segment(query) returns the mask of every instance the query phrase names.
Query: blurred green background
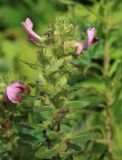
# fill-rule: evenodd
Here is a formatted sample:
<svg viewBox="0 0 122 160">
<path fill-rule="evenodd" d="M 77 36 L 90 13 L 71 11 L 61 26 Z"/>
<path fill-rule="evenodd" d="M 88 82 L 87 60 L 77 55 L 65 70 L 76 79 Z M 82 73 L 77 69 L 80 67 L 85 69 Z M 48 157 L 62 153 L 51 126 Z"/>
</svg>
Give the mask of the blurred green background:
<svg viewBox="0 0 122 160">
<path fill-rule="evenodd" d="M 109 43 L 109 47 L 108 47 L 110 63 L 109 75 L 111 79 L 116 75 L 121 78 L 116 79 L 116 86 L 121 90 L 122 86 L 121 81 L 122 83 L 121 73 L 122 75 L 122 47 L 121 43 L 122 37 L 122 33 L 121 29 L 122 23 L 122 4 L 121 0 L 108 0 L 108 3 L 103 5 L 103 1 L 106 3 L 107 1 L 102 0 L 95 1 L 89 0 L 2 0 L 0 3 L 0 74 L 5 75 L 10 72 L 26 78 L 31 82 L 38 79 L 38 71 L 32 69 L 26 65 L 21 62 L 21 60 L 31 63 L 35 63 L 37 60 L 36 52 L 37 50 L 27 39 L 27 35 L 22 26 L 21 23 L 27 17 L 31 18 L 34 24 L 34 30 L 40 35 L 44 34 L 47 30 L 48 26 L 52 20 L 59 16 L 66 16 L 70 17 L 71 22 L 75 25 L 79 25 L 81 30 L 85 33 L 87 28 L 91 25 L 97 29 L 97 33 L 99 40 L 98 44 L 92 48 L 91 48 L 83 61 L 84 61 L 84 64 L 89 64 L 94 62 L 98 64 L 102 67 L 103 63 L 103 57 L 107 40 Z M 113 108 L 115 131 L 115 137 L 117 144 L 117 151 L 121 158 L 121 156 L 122 144 L 122 110 L 122 95 L 121 93 Z M 109 29 L 109 33 L 107 32 Z"/>
</svg>

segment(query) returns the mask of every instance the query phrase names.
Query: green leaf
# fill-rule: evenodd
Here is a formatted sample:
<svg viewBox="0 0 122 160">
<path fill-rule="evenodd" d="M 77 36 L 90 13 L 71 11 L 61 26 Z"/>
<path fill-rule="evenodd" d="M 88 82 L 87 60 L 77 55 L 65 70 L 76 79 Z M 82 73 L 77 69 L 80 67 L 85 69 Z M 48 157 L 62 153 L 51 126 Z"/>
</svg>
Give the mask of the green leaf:
<svg viewBox="0 0 122 160">
<path fill-rule="evenodd" d="M 55 147 L 51 149 L 47 149 L 46 147 L 41 147 L 35 154 L 36 157 L 39 158 L 51 158 L 51 157 L 56 155 L 57 151 L 57 148 Z"/>
<path fill-rule="evenodd" d="M 57 81 L 56 85 L 58 88 L 58 86 L 62 87 L 67 83 L 67 79 L 66 75 L 62 75 Z"/>
<path fill-rule="evenodd" d="M 71 0 L 58 0 L 59 2 L 69 5 L 75 3 Z"/>
<path fill-rule="evenodd" d="M 90 105 L 90 101 L 86 101 L 80 100 L 82 101 L 68 101 L 66 105 L 66 107 L 68 107 L 74 109 L 80 109 L 86 107 Z"/>
<path fill-rule="evenodd" d="M 52 139 L 57 139 L 61 138 L 62 134 L 61 132 L 48 131 L 48 133 L 47 133 L 49 138 Z"/>
<path fill-rule="evenodd" d="M 59 153 L 61 157 L 65 160 L 66 160 L 72 155 L 76 154 L 76 151 L 72 149 L 68 149 L 68 151 L 66 152 L 61 152 Z"/>
</svg>

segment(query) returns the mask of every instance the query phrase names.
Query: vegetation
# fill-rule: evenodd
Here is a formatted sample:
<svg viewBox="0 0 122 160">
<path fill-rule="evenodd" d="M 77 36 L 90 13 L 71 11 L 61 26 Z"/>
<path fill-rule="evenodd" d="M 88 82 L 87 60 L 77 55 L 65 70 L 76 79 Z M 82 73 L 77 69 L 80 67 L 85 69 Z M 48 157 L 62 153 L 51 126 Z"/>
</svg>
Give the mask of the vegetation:
<svg viewBox="0 0 122 160">
<path fill-rule="evenodd" d="M 7 0 L 0 3 L 0 18 L 1 22 L 0 27 L 0 114 L 0 160 L 82 160 L 121 160 L 122 156 L 122 142 L 121 138 L 122 124 L 121 117 L 122 113 L 121 109 L 122 105 L 122 83 L 122 67 L 121 38 L 122 34 L 120 27 L 122 23 L 121 16 L 122 3 L 118 0 L 108 1 L 110 0 L 90 1 L 75 1 L 71 0 L 23 0 L 19 1 Z M 97 42 L 79 55 L 76 54 L 76 42 L 84 42 L 87 38 L 86 30 L 90 27 L 94 27 L 97 31 Z M 21 24 L 27 17 L 31 18 L 34 26 L 34 30 L 43 39 L 40 41 L 28 41 L 27 32 Z M 21 99 L 14 100 L 9 97 L 13 95 L 16 96 L 21 96 Z M 23 82 L 16 87 L 15 82 Z M 14 84 L 15 90 L 11 89 L 11 84 Z M 8 88 L 12 92 L 8 95 Z M 7 92 L 8 99 L 4 98 Z"/>
</svg>

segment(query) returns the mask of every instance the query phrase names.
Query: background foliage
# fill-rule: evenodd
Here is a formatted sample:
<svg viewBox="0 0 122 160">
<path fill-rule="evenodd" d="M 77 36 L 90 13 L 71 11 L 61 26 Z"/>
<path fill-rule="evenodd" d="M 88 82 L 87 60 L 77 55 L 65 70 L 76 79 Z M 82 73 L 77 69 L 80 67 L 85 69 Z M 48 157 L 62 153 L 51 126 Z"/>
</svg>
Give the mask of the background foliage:
<svg viewBox="0 0 122 160">
<path fill-rule="evenodd" d="M 19 1 L 9 0 L 0 2 L 0 64 L 0 74 L 1 78 L 0 85 L 1 92 L 0 119 L 0 160 L 12 160 L 16 159 L 25 160 L 51 159 L 84 160 L 90 159 L 97 160 L 122 160 L 122 142 L 121 138 L 122 124 L 121 117 L 122 113 L 121 109 L 122 101 L 121 83 L 122 79 L 121 75 L 122 71 L 122 52 L 121 39 L 122 33 L 120 27 L 122 23 L 121 15 L 122 3 L 118 0 L 109 1 L 105 0 L 95 1 L 57 0 L 23 0 Z M 90 26 L 96 27 L 99 41 L 96 45 L 92 47 L 78 57 L 75 56 L 75 51 L 66 45 L 64 49 L 63 55 L 60 55 L 62 51 L 60 45 L 61 36 L 57 36 L 57 39 L 51 35 L 48 37 L 55 42 L 55 55 L 52 56 L 53 51 L 50 44 L 49 47 L 42 46 L 39 49 L 35 46 L 27 41 L 27 36 L 22 27 L 21 23 L 26 17 L 30 17 L 33 21 L 35 30 L 41 35 L 51 28 L 54 30 L 57 28 L 70 40 L 81 39 L 85 39 L 86 29 Z M 29 85 L 31 89 L 31 94 L 28 98 L 24 99 L 22 103 L 16 106 L 10 103 L 8 106 L 3 106 L 2 98 L 6 85 L 16 80 L 23 81 Z M 61 16 L 69 17 L 69 21 L 60 19 L 53 24 L 54 19 Z M 72 30 L 72 23 L 75 27 L 79 26 L 78 30 Z M 38 65 L 40 64 L 44 65 L 44 70 Z M 67 59 L 72 64 L 67 64 Z M 58 71 L 61 74 L 54 74 Z M 81 33 L 81 37 L 77 36 Z M 70 34 L 67 35 L 68 30 Z"/>
</svg>

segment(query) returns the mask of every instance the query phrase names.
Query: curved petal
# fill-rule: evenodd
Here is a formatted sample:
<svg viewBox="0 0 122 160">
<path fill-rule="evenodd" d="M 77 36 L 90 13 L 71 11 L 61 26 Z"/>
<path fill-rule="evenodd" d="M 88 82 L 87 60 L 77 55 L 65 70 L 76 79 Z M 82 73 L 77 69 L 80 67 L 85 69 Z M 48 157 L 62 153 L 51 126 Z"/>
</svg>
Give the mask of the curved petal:
<svg viewBox="0 0 122 160">
<path fill-rule="evenodd" d="M 29 40 L 34 41 L 41 41 L 42 39 L 40 36 L 33 31 L 32 30 L 30 31 L 26 31 L 28 32 L 28 36 Z"/>
<path fill-rule="evenodd" d="M 7 94 L 8 99 L 14 103 L 19 103 L 21 99 L 21 97 L 16 93 L 16 89 L 13 88 L 12 85 L 9 85 L 7 88 L 6 94 Z"/>
<path fill-rule="evenodd" d="M 76 45 L 77 48 L 76 53 L 78 56 L 83 50 L 83 44 L 79 42 L 77 42 Z"/>
<path fill-rule="evenodd" d="M 20 82 L 15 82 L 13 83 L 12 83 L 8 86 L 17 87 L 18 87 L 22 85 L 23 87 L 24 83 Z"/>
<path fill-rule="evenodd" d="M 40 41 L 43 39 L 41 37 L 32 30 L 33 26 L 33 25 L 32 21 L 28 18 L 26 18 L 25 22 L 22 22 L 23 27 L 24 27 L 28 34 L 28 37 L 30 41 Z"/>
<path fill-rule="evenodd" d="M 94 38 L 96 31 L 96 29 L 94 28 L 88 28 L 87 31 L 88 40 L 89 44 L 91 44 Z"/>
<path fill-rule="evenodd" d="M 9 84 L 7 87 L 6 92 L 4 98 L 5 101 L 8 101 L 9 100 L 14 103 L 19 103 L 21 100 L 21 94 L 28 94 L 30 91 L 29 87 L 25 85 L 23 84 L 25 83 L 19 82 L 14 82 L 16 83 Z"/>
<path fill-rule="evenodd" d="M 25 83 L 20 82 L 16 82 L 9 85 L 15 90 L 13 91 L 17 94 L 23 94 L 31 92 L 30 91 L 29 87 L 24 84 Z"/>
<path fill-rule="evenodd" d="M 33 28 L 33 24 L 30 18 L 26 18 L 25 22 L 22 23 L 25 23 L 26 26 L 31 29 Z"/>
</svg>

